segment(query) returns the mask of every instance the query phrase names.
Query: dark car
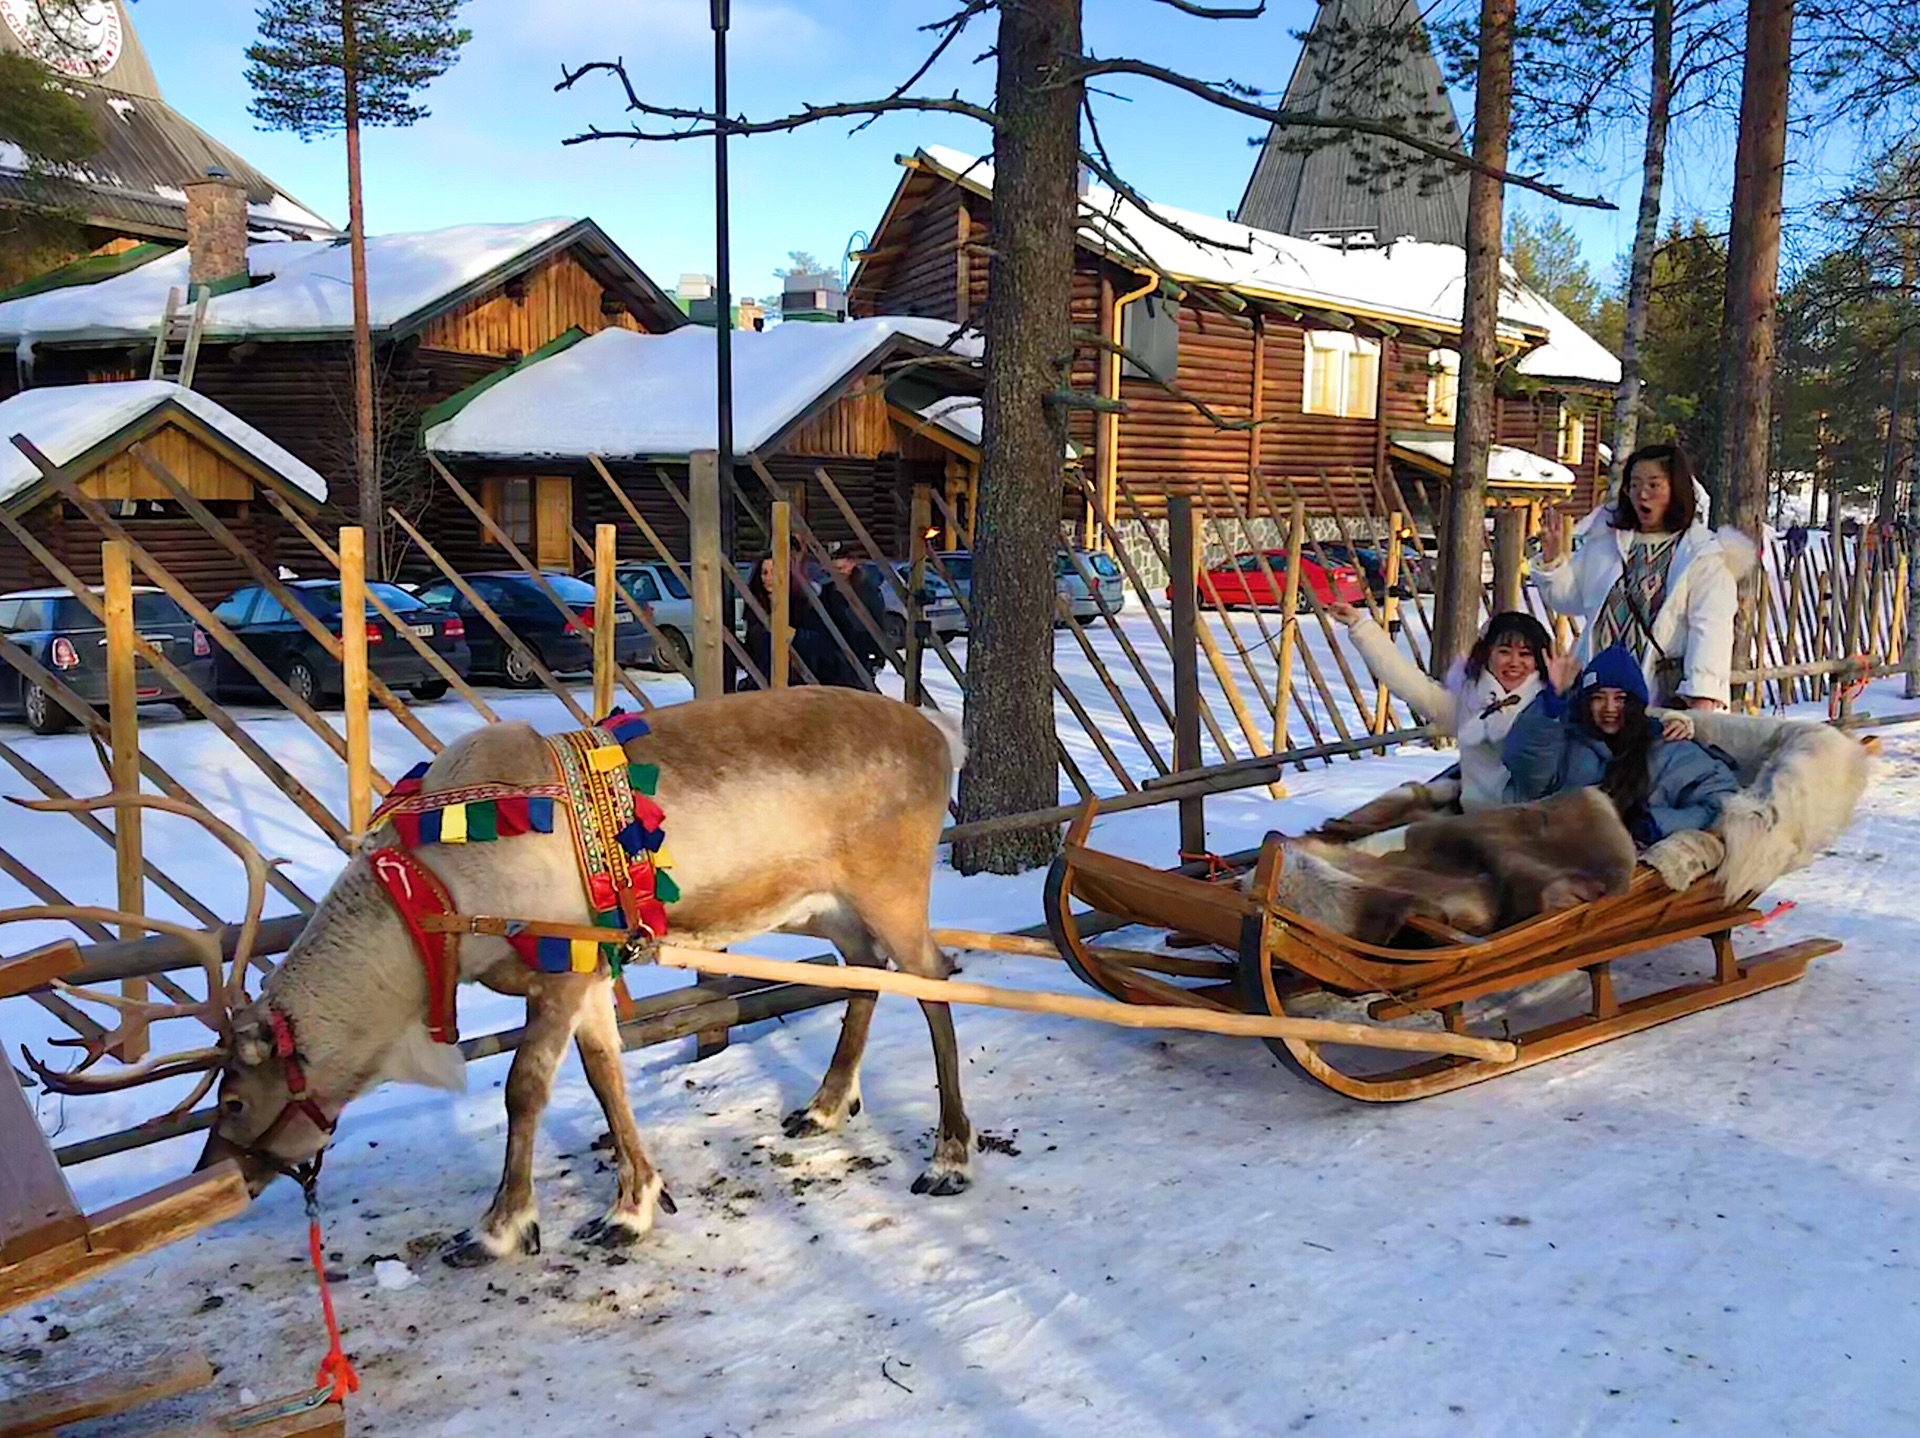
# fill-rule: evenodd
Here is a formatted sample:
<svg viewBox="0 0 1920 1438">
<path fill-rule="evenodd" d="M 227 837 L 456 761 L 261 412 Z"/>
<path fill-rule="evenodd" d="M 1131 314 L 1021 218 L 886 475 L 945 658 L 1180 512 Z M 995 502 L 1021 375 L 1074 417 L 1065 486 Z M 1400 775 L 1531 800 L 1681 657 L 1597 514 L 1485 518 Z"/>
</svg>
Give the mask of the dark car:
<svg viewBox="0 0 1920 1438">
<path fill-rule="evenodd" d="M 549 587 L 575 612 L 572 621 L 564 620 L 553 602 L 524 571 L 500 571 L 466 575 L 462 578 L 545 667 L 557 675 L 591 672 L 593 665 L 592 639 L 596 620 L 594 586 L 570 575 L 553 571 L 542 572 Z M 419 597 L 424 603 L 449 608 L 465 620 L 475 675 L 498 675 L 516 687 L 535 687 L 541 681 L 515 648 L 507 644 L 449 580 L 422 588 Z M 655 663 L 655 642 L 626 606 L 615 602 L 615 661 L 623 668 L 645 667 Z"/>
<path fill-rule="evenodd" d="M 273 594 L 258 586 L 247 586 L 223 601 L 213 612 L 295 696 L 312 705 L 340 695 L 344 689 L 343 668 Z M 418 699 L 435 700 L 447 693 L 448 683 L 413 646 L 396 634 L 390 623 L 368 604 L 365 617 L 369 670 L 392 690 L 408 690 Z M 465 623 L 460 616 L 388 583 L 369 583 L 368 590 L 378 596 L 400 621 L 409 625 L 455 673 L 465 678 L 470 660 Z M 288 581 L 291 596 L 338 638 L 342 632 L 341 586 L 338 580 Z M 221 694 L 256 694 L 262 688 L 235 656 L 222 649 L 215 658 L 216 683 Z"/>
<path fill-rule="evenodd" d="M 0 595 L 0 634 L 24 650 L 89 703 L 104 707 L 108 701 L 105 631 L 83 602 L 66 588 L 48 588 Z M 204 691 L 209 685 L 212 663 L 209 640 L 173 599 L 157 590 L 142 588 L 133 591 L 134 630 Z M 0 712 L 19 715 L 36 734 L 57 733 L 73 725 L 73 718 L 44 688 L 28 680 L 11 665 L 0 665 Z M 136 654 L 135 680 L 138 702 L 172 703 L 192 713 L 169 681 Z"/>
</svg>

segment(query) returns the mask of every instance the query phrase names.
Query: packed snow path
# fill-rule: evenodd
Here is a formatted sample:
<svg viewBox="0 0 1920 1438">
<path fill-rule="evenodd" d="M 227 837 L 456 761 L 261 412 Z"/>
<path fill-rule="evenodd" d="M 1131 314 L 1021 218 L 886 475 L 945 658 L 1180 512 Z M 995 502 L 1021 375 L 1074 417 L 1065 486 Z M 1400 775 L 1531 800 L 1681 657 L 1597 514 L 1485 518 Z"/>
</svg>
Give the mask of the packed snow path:
<svg viewBox="0 0 1920 1438">
<path fill-rule="evenodd" d="M 1307 1085 L 1253 1042 L 1145 1033 L 973 1009 L 957 1013 L 968 1107 L 987 1144 L 965 1196 L 931 1201 L 907 1193 L 928 1152 L 936 1105 L 925 1026 L 914 1005 L 882 1003 L 865 1072 L 865 1111 L 842 1134 L 804 1142 L 779 1138 L 779 1118 L 812 1092 L 839 1028 L 834 1009 L 760 1027 L 717 1058 L 691 1065 L 689 1043 L 627 1058 L 641 1128 L 680 1206 L 644 1245 L 612 1258 L 568 1240 L 613 1188 L 592 1146 L 603 1124 L 574 1060 L 564 1065 L 540 1145 L 544 1254 L 479 1272 L 443 1268 L 432 1250 L 484 1207 L 500 1170 L 505 1058 L 476 1063 L 466 1096 L 389 1089 L 349 1111 L 323 1184 L 337 1300 L 364 1386 L 351 1418 L 355 1432 L 455 1434 L 1133 1434 L 1894 1433 L 1916 1424 L 1916 1041 L 1920 973 L 1906 895 L 1920 844 L 1920 738 L 1897 728 L 1858 822 L 1825 858 L 1769 895 L 1798 902 L 1742 951 L 1822 933 L 1846 940 L 1800 984 L 1413 1107 L 1366 1108 Z M 323 1349 L 297 1191 L 283 1183 L 230 1224 L 0 1321 L 0 1369 L 8 1385 L 110 1366 L 147 1351 L 191 1342 L 216 1360 L 228 1398 L 300 1388 Z M 1249 794 L 1209 802 L 1213 844 L 1222 850 L 1313 819 L 1437 762 L 1418 752 L 1300 775 L 1283 806 Z M 943 869 L 936 886 L 936 923 L 1011 928 L 1038 919 L 1040 878 L 963 880 Z M 134 1189 L 191 1161 L 187 1142 L 76 1170 L 86 1202 Z M 1097 843 L 1165 863 L 1174 847 L 1173 814 L 1149 811 L 1104 822 Z M 1068 986 L 1058 965 L 972 957 L 970 977 Z"/>
</svg>

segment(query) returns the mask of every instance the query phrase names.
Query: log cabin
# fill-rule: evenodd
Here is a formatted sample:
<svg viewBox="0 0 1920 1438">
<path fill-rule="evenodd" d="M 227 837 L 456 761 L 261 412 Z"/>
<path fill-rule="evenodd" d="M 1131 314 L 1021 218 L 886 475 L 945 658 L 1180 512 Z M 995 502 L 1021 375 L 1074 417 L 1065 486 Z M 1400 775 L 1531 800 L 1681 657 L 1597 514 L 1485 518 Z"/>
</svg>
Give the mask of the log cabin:
<svg viewBox="0 0 1920 1438">
<path fill-rule="evenodd" d="M 820 475 L 824 474 L 886 556 L 907 557 L 913 490 L 923 484 L 949 497 L 962 524 L 978 458 L 978 428 L 964 411 L 979 391 L 978 342 L 944 321 L 876 318 L 841 323 L 792 323 L 733 335 L 735 472 L 739 486 L 733 558 L 746 559 L 766 550 L 771 483 L 823 544 L 858 537 Z M 654 559 L 657 553 L 600 472 L 602 467 L 677 559 L 689 557 L 688 456 L 716 445 L 714 333 L 692 325 L 663 336 L 613 330 L 568 343 L 441 406 L 429 416 L 425 443 L 528 555 L 543 565 L 574 570 L 584 562 L 571 536 L 590 537 L 595 523 L 617 523 L 622 559 Z M 503 549 L 457 497 L 434 511 L 435 544 L 451 562 L 471 569 L 507 563 Z"/>
<path fill-rule="evenodd" d="M 325 526 L 354 522 L 357 515 L 352 419 L 350 256 L 345 240 L 249 243 L 243 190 L 231 177 L 208 176 L 187 185 L 189 244 L 115 276 L 0 303 L 0 347 L 14 350 L 16 364 L 0 367 L 0 393 L 44 385 L 129 380 L 162 373 L 217 401 L 323 475 L 327 483 Z M 665 333 L 687 323 L 670 299 L 590 220 L 554 219 L 525 224 L 460 226 L 425 233 L 372 236 L 367 243 L 369 307 L 374 344 L 376 438 L 388 503 L 417 518 L 440 501 L 418 445 L 422 419 L 433 406 L 557 343 L 611 329 Z M 170 344 L 156 370 L 156 348 L 175 292 L 207 295 L 204 318 L 178 354 Z M 296 536 L 284 536 L 282 561 L 299 571 L 315 561 Z M 386 568 L 393 569 L 401 554 L 390 539 Z"/>
<path fill-rule="evenodd" d="M 138 443 L 258 557 L 271 562 L 280 544 L 282 520 L 263 495 L 273 492 L 305 515 L 315 514 L 326 499 L 326 483 L 317 471 L 207 397 L 162 380 L 40 387 L 0 401 L 0 507 L 86 584 L 101 581 L 101 535 L 12 442 L 14 436 L 24 437 L 75 480 L 82 493 L 102 502 L 126 531 L 199 599 L 212 605 L 248 581 L 245 566 L 186 513 L 159 479 L 131 451 Z M 0 593 L 59 582 L 10 532 L 0 534 Z"/>
<path fill-rule="evenodd" d="M 0 4 L 0 51 L 26 54 L 40 63 L 83 108 L 97 137 L 99 149 L 69 175 L 33 175 L 17 147 L 0 152 L 0 208 L 55 203 L 79 219 L 79 252 L 44 256 L 45 273 L 7 276 L 17 284 L 7 296 L 111 277 L 187 242 L 187 185 L 215 167 L 234 180 L 245 194 L 247 227 L 254 239 L 331 239 L 339 232 L 225 144 L 221 144 L 167 104 L 123 0 L 99 0 L 66 14 L 32 4 Z"/>
<path fill-rule="evenodd" d="M 1450 463 L 1464 250 L 1412 239 L 1382 246 L 1332 245 L 1157 205 L 1150 212 L 1099 186 L 1083 185 L 1072 314 L 1076 331 L 1098 340 L 1076 347 L 1073 386 L 1125 406 L 1122 414 L 1073 410 L 1069 426 L 1090 482 L 1119 520 L 1160 523 L 1168 494 L 1200 491 L 1245 505 L 1250 492 L 1304 499 L 1316 520 L 1378 535 L 1386 515 L 1399 509 L 1429 532 Z M 1562 313 L 1511 275 L 1501 308 L 1501 446 L 1490 468 L 1490 495 L 1501 502 L 1591 498 L 1604 471 L 1592 437 L 1601 396 L 1618 380 L 1618 361 Z M 952 150 L 928 147 L 900 160 L 905 172 L 848 287 L 850 313 L 918 315 L 964 323 L 984 309 L 991 242 L 992 164 Z M 1077 480 L 1063 485 L 1063 511 L 1097 538 Z M 1208 530 L 1210 547 L 1233 547 L 1245 534 L 1223 510 Z M 1125 358 L 1101 349 L 1117 342 Z"/>
</svg>

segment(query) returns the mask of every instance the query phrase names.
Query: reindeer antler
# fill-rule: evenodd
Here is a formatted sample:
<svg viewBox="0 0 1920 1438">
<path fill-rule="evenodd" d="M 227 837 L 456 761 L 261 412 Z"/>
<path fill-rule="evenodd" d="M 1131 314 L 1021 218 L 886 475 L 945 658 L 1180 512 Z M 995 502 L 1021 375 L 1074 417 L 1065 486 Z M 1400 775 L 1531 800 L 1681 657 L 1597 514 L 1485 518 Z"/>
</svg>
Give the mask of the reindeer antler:
<svg viewBox="0 0 1920 1438">
<path fill-rule="evenodd" d="M 210 1089 L 227 1055 L 232 1009 L 245 999 L 245 983 L 264 905 L 269 864 L 243 835 L 201 807 L 172 797 L 118 792 L 87 799 L 26 800 L 7 796 L 14 805 L 38 812 L 81 813 L 106 808 L 142 808 L 189 818 L 202 826 L 240 859 L 248 875 L 247 909 L 236 938 L 232 968 L 225 969 L 219 934 L 164 920 L 98 906 L 42 905 L 0 910 L 0 925 L 32 921 L 94 921 L 174 936 L 194 950 L 206 974 L 207 998 L 203 1004 L 161 1004 L 56 981 L 56 987 L 76 998 L 115 1009 L 127 1016 L 98 1040 L 80 1043 L 86 1054 L 71 1071 L 53 1070 L 22 1049 L 23 1058 L 50 1090 L 70 1094 L 110 1092 L 199 1071 L 203 1076 L 186 1099 L 169 1111 L 168 1118 L 190 1108 Z M 151 1023 L 191 1016 L 218 1035 L 218 1045 L 153 1058 L 109 1075 L 81 1077 L 110 1050 Z"/>
</svg>

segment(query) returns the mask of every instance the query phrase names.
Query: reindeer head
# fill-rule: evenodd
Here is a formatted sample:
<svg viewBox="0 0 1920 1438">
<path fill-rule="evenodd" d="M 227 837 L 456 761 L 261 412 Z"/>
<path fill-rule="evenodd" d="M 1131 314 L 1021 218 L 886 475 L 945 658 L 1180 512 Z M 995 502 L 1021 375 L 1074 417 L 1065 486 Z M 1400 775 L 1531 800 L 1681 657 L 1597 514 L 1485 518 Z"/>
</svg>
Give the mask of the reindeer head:
<svg viewBox="0 0 1920 1438">
<path fill-rule="evenodd" d="M 318 1156 L 332 1140 L 333 1119 L 305 1087 L 304 1062 L 290 1031 L 263 999 L 232 1010 L 229 1023 L 230 1038 L 217 1093 L 218 1117 L 195 1168 L 199 1171 L 229 1159 L 238 1166 L 252 1196 L 257 1196 L 278 1176 L 291 1173 Z"/>
<path fill-rule="evenodd" d="M 247 870 L 248 896 L 245 918 L 236 929 L 212 932 L 122 911 L 88 906 L 46 905 L 0 910 L 0 924 L 34 921 L 93 921 L 175 936 L 194 949 L 204 972 L 206 999 L 153 1002 L 55 980 L 55 987 L 74 999 L 106 1007 L 120 1015 L 118 1024 L 95 1039 L 53 1040 L 56 1045 L 82 1049 L 82 1059 L 70 1069 L 56 1070 L 23 1049 L 23 1058 L 49 1091 L 72 1095 L 111 1092 L 190 1074 L 200 1075 L 192 1090 L 161 1119 L 188 1112 L 219 1080 L 221 1116 L 198 1168 L 231 1156 L 238 1162 L 254 1195 L 280 1170 L 272 1161 L 285 1145 L 288 1164 L 310 1157 L 326 1144 L 326 1132 L 317 1130 L 304 1153 L 302 1125 L 283 1123 L 273 1145 L 259 1142 L 274 1113 L 274 1029 L 265 1004 L 247 1000 L 246 982 L 263 906 L 269 865 L 245 837 L 197 805 L 163 796 L 117 792 L 93 798 L 11 802 L 35 811 L 77 813 L 138 807 L 193 819 L 238 856 Z M 195 1018 L 214 1034 L 213 1045 L 164 1054 L 108 1072 L 93 1072 L 102 1059 L 153 1024 L 178 1018 Z M 267 1113 L 252 1129 L 253 1114 Z M 284 1074 L 277 1092 L 285 1094 Z"/>
</svg>

